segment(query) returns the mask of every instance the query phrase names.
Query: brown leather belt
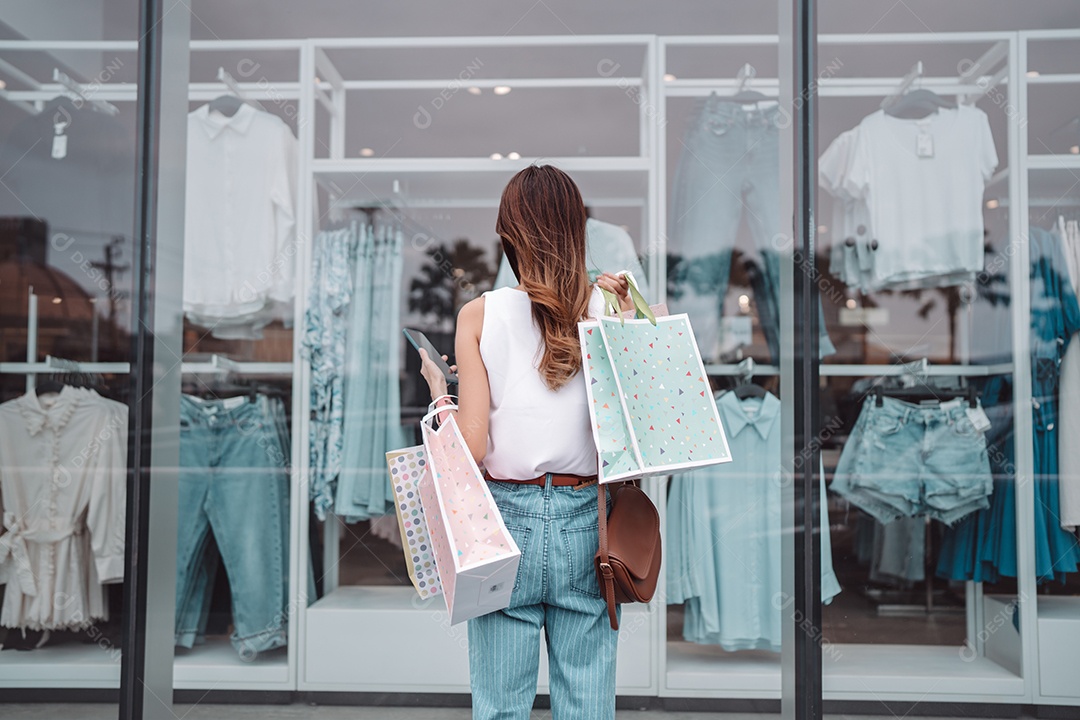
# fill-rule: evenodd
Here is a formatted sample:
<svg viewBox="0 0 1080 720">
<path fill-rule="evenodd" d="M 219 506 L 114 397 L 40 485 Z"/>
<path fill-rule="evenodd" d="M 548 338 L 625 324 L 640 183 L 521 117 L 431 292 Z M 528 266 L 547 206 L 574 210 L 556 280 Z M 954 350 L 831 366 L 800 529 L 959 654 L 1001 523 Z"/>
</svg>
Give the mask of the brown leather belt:
<svg viewBox="0 0 1080 720">
<path fill-rule="evenodd" d="M 585 476 L 569 474 L 553 474 L 551 482 L 552 486 L 561 487 L 573 486 L 576 487 L 584 487 L 592 485 L 597 479 L 596 475 Z M 492 477 L 486 470 L 484 476 L 487 481 L 508 482 L 529 485 L 536 485 L 542 487 L 546 485 L 546 474 L 535 478 L 523 480 L 504 480 Z"/>
</svg>

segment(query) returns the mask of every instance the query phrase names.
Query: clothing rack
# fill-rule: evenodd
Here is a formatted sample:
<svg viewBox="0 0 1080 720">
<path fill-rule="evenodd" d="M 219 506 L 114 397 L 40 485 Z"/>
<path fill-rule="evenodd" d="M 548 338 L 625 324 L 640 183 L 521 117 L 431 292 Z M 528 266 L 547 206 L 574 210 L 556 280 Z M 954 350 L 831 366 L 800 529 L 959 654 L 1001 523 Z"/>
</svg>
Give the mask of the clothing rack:
<svg viewBox="0 0 1080 720">
<path fill-rule="evenodd" d="M 223 67 L 219 67 L 217 75 L 217 79 L 223 83 L 234 95 L 245 102 L 250 104 L 260 110 L 265 112 L 266 108 L 257 99 L 251 98 L 235 79 Z"/>
</svg>

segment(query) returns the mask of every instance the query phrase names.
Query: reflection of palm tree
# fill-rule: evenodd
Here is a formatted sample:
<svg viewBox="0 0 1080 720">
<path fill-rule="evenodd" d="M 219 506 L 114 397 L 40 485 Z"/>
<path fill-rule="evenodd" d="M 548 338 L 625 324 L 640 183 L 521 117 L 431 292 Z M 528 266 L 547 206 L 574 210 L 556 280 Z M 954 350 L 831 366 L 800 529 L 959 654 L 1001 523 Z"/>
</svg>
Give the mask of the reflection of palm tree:
<svg viewBox="0 0 1080 720">
<path fill-rule="evenodd" d="M 428 253 L 429 259 L 420 269 L 420 277 L 413 278 L 410 284 L 408 303 L 409 311 L 432 316 L 436 325 L 453 324 L 453 320 L 462 305 L 491 287 L 495 271 L 487 261 L 486 252 L 463 238 L 459 238 L 450 246 L 442 242 Z"/>
</svg>

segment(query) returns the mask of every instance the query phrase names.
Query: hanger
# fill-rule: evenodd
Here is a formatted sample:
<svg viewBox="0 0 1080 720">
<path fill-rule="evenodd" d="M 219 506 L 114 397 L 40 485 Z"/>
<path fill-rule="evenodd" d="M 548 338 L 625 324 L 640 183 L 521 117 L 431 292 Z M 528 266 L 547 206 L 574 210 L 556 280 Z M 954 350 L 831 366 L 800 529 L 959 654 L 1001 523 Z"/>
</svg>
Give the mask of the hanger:
<svg viewBox="0 0 1080 720">
<path fill-rule="evenodd" d="M 913 84 L 923 76 L 923 61 L 918 61 L 901 80 L 897 88 L 883 100 L 880 106 L 883 111 L 890 116 L 911 119 L 917 119 L 927 117 L 943 107 L 948 108 L 955 107 L 954 104 L 929 90 L 922 88 L 909 91 Z"/>
<path fill-rule="evenodd" d="M 731 102 L 742 103 L 746 104 L 773 100 L 777 99 L 765 95 L 757 91 L 748 89 L 749 82 L 756 76 L 756 69 L 747 62 L 739 71 L 736 77 L 737 84 L 735 93 L 728 98 Z"/>
<path fill-rule="evenodd" d="M 210 101 L 208 106 L 210 110 L 229 117 L 233 117 L 244 103 L 243 99 L 231 94 L 224 94 Z"/>
<path fill-rule="evenodd" d="M 942 108 L 955 108 L 956 105 L 930 90 L 919 88 L 906 93 L 885 109 L 885 113 L 894 117 L 910 119 L 919 119 L 927 117 Z"/>
<path fill-rule="evenodd" d="M 752 382 L 754 371 L 754 362 L 752 358 L 747 358 L 740 362 L 737 368 L 738 378 L 736 385 L 733 391 L 738 400 L 755 399 L 763 399 L 767 393 L 763 387 Z"/>
</svg>

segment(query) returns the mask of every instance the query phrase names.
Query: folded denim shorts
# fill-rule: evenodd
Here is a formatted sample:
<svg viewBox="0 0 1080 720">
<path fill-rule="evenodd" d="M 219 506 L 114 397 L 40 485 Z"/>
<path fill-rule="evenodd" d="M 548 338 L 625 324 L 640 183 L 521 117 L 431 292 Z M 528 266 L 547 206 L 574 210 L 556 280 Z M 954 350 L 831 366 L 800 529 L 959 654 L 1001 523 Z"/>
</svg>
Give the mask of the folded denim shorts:
<svg viewBox="0 0 1080 720">
<path fill-rule="evenodd" d="M 934 405 L 919 405 L 884 396 L 879 407 L 875 398 L 867 398 L 852 433 L 842 452 L 831 487 L 836 492 L 884 523 L 903 517 L 927 515 L 950 525 L 976 510 L 989 507 L 988 497 L 992 491 L 992 479 L 985 436 L 974 425 L 968 414 L 968 406 L 961 398 Z"/>
</svg>

